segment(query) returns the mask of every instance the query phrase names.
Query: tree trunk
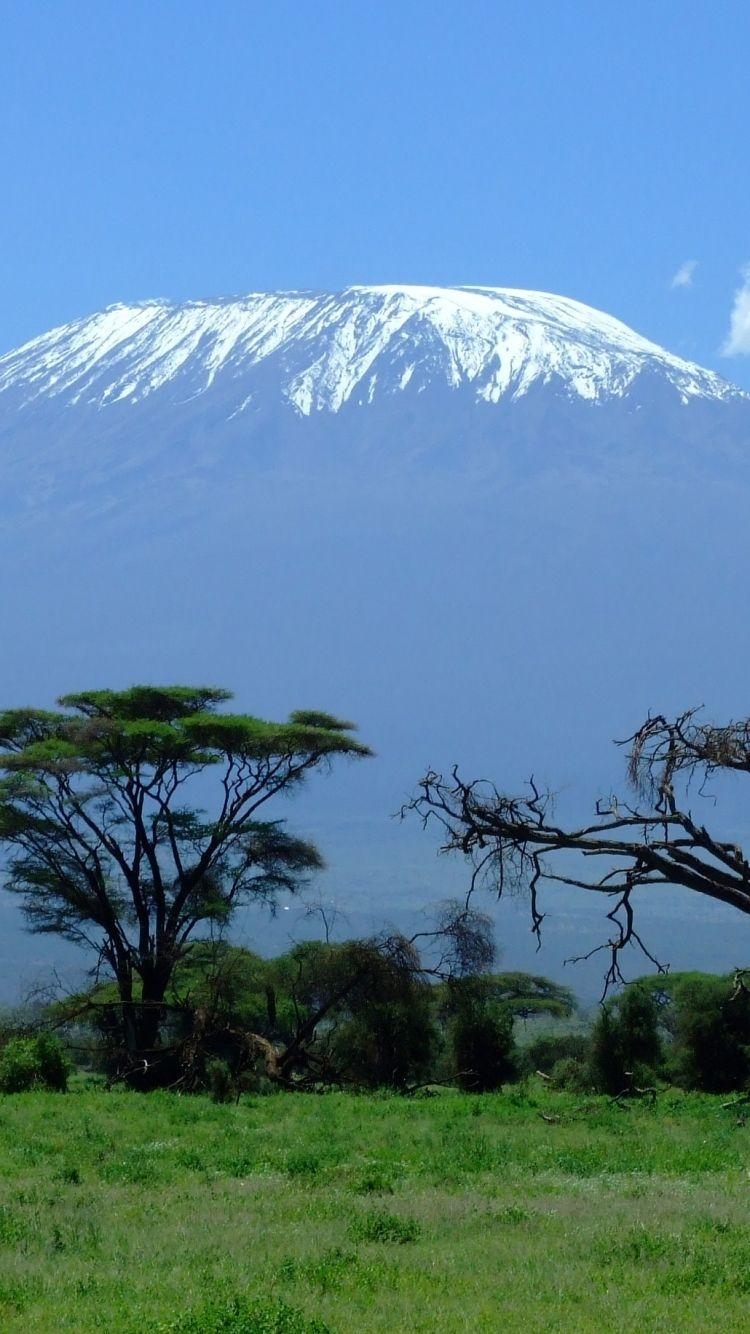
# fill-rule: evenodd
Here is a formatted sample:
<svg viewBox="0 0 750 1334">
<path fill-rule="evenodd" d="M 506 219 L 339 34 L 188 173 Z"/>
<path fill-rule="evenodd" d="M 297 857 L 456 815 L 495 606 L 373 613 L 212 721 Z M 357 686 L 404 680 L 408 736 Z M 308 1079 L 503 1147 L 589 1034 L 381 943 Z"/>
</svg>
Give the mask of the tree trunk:
<svg viewBox="0 0 750 1334">
<path fill-rule="evenodd" d="M 166 1053 L 160 1055 L 159 1039 L 164 1017 L 164 999 L 170 975 L 163 970 L 150 967 L 142 972 L 140 998 L 134 999 L 131 977 L 118 979 L 122 1014 L 122 1049 L 116 1064 L 117 1076 L 132 1087 L 144 1090 L 169 1082 L 172 1073 L 167 1068 Z"/>
</svg>

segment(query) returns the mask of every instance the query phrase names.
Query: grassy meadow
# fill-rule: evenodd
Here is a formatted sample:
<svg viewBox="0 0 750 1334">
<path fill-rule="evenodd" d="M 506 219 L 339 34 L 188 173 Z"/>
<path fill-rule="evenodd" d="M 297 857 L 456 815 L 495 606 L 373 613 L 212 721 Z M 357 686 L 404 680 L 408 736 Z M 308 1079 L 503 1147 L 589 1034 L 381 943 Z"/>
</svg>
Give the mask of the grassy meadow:
<svg viewBox="0 0 750 1334">
<path fill-rule="evenodd" d="M 110 1093 L 82 1082 L 65 1095 L 30 1092 L 0 1100 L 0 1329 L 7 1332 L 108 1330 L 146 1334 L 242 1334 L 365 1331 L 570 1331 L 745 1330 L 750 1299 L 750 1130 L 739 1108 L 723 1109 L 720 1098 L 666 1091 L 655 1109 L 523 1087 L 485 1097 L 446 1092 L 431 1097 L 357 1096 L 350 1094 L 245 1096 L 237 1106 L 167 1094 Z"/>
</svg>

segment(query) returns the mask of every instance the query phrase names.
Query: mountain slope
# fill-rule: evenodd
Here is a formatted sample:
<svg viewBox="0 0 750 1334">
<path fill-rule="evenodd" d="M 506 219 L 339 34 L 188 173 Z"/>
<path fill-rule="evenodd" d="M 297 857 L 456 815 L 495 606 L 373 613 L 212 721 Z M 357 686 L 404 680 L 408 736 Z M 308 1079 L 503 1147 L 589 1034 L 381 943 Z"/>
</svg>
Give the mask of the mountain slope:
<svg viewBox="0 0 750 1334">
<path fill-rule="evenodd" d="M 0 397 L 12 393 L 17 407 L 27 407 L 46 399 L 105 407 L 126 401 L 136 403 L 160 391 L 180 400 L 221 392 L 229 416 L 249 411 L 258 393 L 269 393 L 268 371 L 272 372 L 274 394 L 304 416 L 319 411 L 335 412 L 350 400 L 371 402 L 380 396 L 442 384 L 455 388 L 469 386 L 477 400 L 495 403 L 506 395 L 517 400 L 534 386 L 554 384 L 570 396 L 595 403 L 623 397 L 645 371 L 659 377 L 683 399 L 732 400 L 740 393 L 717 375 L 668 353 L 613 318 L 567 298 L 540 293 L 491 288 L 353 287 L 338 294 L 280 293 L 213 303 L 119 305 L 46 334 L 0 358 Z"/>
<path fill-rule="evenodd" d="M 240 505 L 262 476 L 283 475 L 311 488 L 347 485 L 389 492 L 405 484 L 432 491 L 458 475 L 493 487 L 554 472 L 567 478 L 711 469 L 721 454 L 727 465 L 744 467 L 750 439 L 750 399 L 721 377 L 666 352 L 611 317 L 567 298 L 512 289 L 395 287 L 351 287 L 338 294 L 277 293 L 211 303 L 119 305 L 43 335 L 0 358 L 0 512 L 10 526 L 60 518 L 176 524 L 213 502 Z"/>
</svg>

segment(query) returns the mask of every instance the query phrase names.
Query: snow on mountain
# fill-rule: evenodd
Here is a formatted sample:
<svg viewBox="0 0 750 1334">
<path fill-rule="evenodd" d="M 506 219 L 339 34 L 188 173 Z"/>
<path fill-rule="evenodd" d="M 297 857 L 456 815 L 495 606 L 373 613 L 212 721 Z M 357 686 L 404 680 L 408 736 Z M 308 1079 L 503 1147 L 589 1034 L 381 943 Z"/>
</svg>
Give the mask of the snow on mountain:
<svg viewBox="0 0 750 1334">
<path fill-rule="evenodd" d="M 4 632 L 3 697 L 6 704 L 45 704 L 64 690 L 144 680 L 207 680 L 234 688 L 241 708 L 278 718 L 301 706 L 324 707 L 358 720 L 378 762 L 314 785 L 291 817 L 320 842 L 329 863 L 319 888 L 347 908 L 346 931 L 365 937 L 391 921 L 410 932 L 424 929 L 424 903 L 465 893 L 465 867 L 436 858 L 430 838 L 391 819 L 428 764 L 492 778 L 518 792 L 530 772 L 559 791 L 564 813 L 588 814 L 597 795 L 619 789 L 622 758 L 608 740 L 630 734 L 650 709 L 671 713 L 703 699 L 715 719 L 746 714 L 750 619 L 744 614 L 750 565 L 750 399 L 717 376 L 669 354 L 606 315 L 562 297 L 497 288 L 352 287 L 339 294 L 279 293 L 213 303 L 119 305 L 41 336 L 0 359 L 0 618 Z M 549 953 L 536 963 L 526 916 L 500 912 L 498 925 L 509 960 L 572 981 L 561 961 L 607 939 L 607 921 L 564 893 L 550 896 Z M 645 938 L 672 966 L 727 969 L 737 962 L 737 934 L 660 898 Z M 24 958 L 7 909 L 5 950 Z M 742 812 L 726 838 L 743 839 Z M 589 965 L 599 986 L 599 955 Z"/>
<path fill-rule="evenodd" d="M 303 292 L 255 294 L 232 300 L 172 304 L 162 300 L 116 306 L 51 331 L 0 358 L 0 398 L 9 393 L 18 408 L 55 400 L 62 405 L 88 405 L 103 409 L 118 403 L 137 403 L 162 390 L 180 404 L 219 389 L 226 417 L 240 416 L 270 391 L 302 416 L 337 411 L 346 403 L 363 403 L 440 383 L 453 388 L 468 387 L 478 401 L 518 400 L 536 385 L 552 385 L 570 399 L 597 403 L 625 397 L 643 371 L 655 374 L 683 400 L 725 401 L 743 396 L 720 376 L 670 354 L 610 316 L 568 298 L 529 291 L 484 287 L 354 286 L 334 295 Z"/>
</svg>

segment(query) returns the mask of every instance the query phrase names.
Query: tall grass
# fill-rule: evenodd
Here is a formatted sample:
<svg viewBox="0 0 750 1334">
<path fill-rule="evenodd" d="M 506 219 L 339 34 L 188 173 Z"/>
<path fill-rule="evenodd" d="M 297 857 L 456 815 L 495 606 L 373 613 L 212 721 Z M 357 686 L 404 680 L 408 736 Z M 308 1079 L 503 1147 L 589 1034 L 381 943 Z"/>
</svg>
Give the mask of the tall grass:
<svg viewBox="0 0 750 1334">
<path fill-rule="evenodd" d="M 247 1097 L 237 1106 L 167 1094 L 141 1095 L 76 1087 L 67 1095 L 28 1093 L 0 1098 L 0 1329 L 7 1331 L 95 1331 L 250 1334 L 264 1332 L 572 1330 L 745 1329 L 750 1285 L 750 1228 L 747 1205 L 750 1132 L 739 1109 L 722 1109 L 720 1098 L 663 1093 L 655 1110 L 521 1087 L 500 1095 L 445 1094 L 422 1098 L 339 1095 Z"/>
</svg>

